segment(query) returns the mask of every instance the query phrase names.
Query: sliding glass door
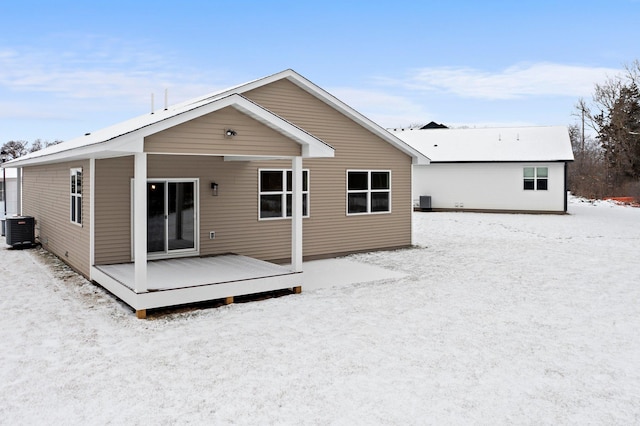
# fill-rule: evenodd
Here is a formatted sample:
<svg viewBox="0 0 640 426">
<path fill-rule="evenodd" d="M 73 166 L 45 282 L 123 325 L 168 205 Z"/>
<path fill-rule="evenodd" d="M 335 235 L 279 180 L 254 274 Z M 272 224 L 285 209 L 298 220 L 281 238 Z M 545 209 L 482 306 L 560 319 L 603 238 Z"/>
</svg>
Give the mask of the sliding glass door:
<svg viewBox="0 0 640 426">
<path fill-rule="evenodd" d="M 166 257 L 177 254 L 190 254 L 198 250 L 197 238 L 197 181 L 171 180 L 166 180 L 149 180 L 147 184 L 147 251 L 151 257 Z"/>
</svg>

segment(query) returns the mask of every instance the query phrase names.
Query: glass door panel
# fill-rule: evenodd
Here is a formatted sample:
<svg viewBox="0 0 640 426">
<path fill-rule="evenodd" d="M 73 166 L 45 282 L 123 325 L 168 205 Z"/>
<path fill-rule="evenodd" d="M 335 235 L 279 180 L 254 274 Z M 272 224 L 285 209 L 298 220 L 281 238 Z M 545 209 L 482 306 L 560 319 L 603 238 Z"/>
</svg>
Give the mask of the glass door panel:
<svg viewBox="0 0 640 426">
<path fill-rule="evenodd" d="M 147 250 L 149 253 L 166 252 L 165 241 L 166 243 L 165 209 L 165 182 L 147 182 Z"/>
<path fill-rule="evenodd" d="M 167 243 L 169 251 L 174 250 L 195 249 L 195 187 L 194 182 L 168 182 L 168 239 Z"/>
</svg>

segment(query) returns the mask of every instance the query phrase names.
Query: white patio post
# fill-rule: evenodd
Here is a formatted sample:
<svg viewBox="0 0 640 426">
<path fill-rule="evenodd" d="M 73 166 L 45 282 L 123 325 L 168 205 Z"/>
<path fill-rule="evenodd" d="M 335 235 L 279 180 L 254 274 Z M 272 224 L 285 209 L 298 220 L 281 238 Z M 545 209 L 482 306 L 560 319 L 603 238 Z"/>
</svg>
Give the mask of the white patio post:
<svg viewBox="0 0 640 426">
<path fill-rule="evenodd" d="M 302 272 L 303 247 L 303 195 L 302 197 L 303 182 L 302 157 L 293 157 L 292 162 L 292 230 L 291 259 L 292 267 L 295 272 Z"/>
<path fill-rule="evenodd" d="M 147 153 L 135 153 L 134 183 L 134 258 L 135 280 L 134 289 L 136 293 L 142 293 L 147 291 Z"/>
</svg>

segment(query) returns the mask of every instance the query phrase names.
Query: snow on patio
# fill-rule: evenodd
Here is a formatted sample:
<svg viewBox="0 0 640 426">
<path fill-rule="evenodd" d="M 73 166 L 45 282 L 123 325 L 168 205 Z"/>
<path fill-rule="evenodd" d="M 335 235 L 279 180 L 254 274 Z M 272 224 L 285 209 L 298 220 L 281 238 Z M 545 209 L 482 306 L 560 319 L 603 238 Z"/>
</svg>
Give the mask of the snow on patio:
<svg viewBox="0 0 640 426">
<path fill-rule="evenodd" d="M 384 267 L 405 276 L 357 284 L 319 288 L 302 294 L 222 307 L 167 311 L 139 321 L 129 310 L 99 288 L 78 277 L 49 256 L 33 250 L 0 250 L 0 341 L 0 424 L 171 424 L 175 423 L 304 424 L 635 424 L 640 423 L 640 289 L 637 270 L 640 252 L 640 209 L 572 200 L 567 216 L 550 216 L 450 213 L 415 213 L 415 248 L 350 256 L 348 261 Z"/>
</svg>

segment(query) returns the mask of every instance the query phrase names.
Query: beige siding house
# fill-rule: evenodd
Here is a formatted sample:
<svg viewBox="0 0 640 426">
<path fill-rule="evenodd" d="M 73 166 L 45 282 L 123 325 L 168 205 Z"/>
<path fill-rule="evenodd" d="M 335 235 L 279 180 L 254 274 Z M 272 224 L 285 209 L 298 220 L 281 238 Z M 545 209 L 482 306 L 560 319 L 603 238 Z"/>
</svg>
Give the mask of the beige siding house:
<svg viewBox="0 0 640 426">
<path fill-rule="evenodd" d="M 235 296 L 285 288 L 301 289 L 304 285 L 303 260 L 357 252 L 404 247 L 411 245 L 411 165 L 429 163 L 426 157 L 291 69 L 280 73 L 154 112 L 46 149 L 7 163 L 7 167 L 19 167 L 18 179 L 22 188 L 20 213 L 36 217 L 36 231 L 42 246 L 123 300 L 142 317 L 147 309 L 222 298 L 229 302 Z"/>
</svg>

